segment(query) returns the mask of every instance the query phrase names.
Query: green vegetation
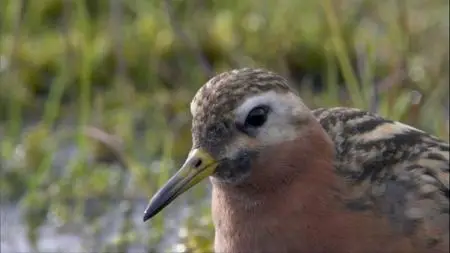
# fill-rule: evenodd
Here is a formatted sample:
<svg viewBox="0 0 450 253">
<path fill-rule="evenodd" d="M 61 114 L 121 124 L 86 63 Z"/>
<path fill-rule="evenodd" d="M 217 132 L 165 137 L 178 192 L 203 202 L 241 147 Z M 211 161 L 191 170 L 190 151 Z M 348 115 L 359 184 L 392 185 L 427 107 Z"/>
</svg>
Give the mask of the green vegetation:
<svg viewBox="0 0 450 253">
<path fill-rule="evenodd" d="M 136 222 L 132 213 L 141 213 L 132 204 L 137 198 L 145 201 L 176 169 L 190 148 L 190 127 L 189 102 L 198 87 L 215 73 L 239 67 L 252 66 L 269 68 L 291 78 L 311 107 L 344 105 L 374 110 L 384 116 L 410 124 L 448 140 L 449 24 L 449 2 L 441 0 L 418 1 L 322 0 L 237 1 L 157 0 L 114 1 L 100 0 L 2 0 L 0 4 L 0 166 L 1 170 L 0 193 L 2 204 L 18 202 L 27 226 L 29 239 L 36 248 L 39 237 L 38 229 L 50 216 L 57 220 L 61 227 L 82 227 L 81 238 L 86 238 L 85 251 L 92 251 L 92 239 L 105 232 L 103 217 L 107 210 L 121 210 L 120 227 L 114 237 L 101 243 L 103 252 L 123 252 L 130 244 L 143 244 L 149 252 L 172 251 L 185 249 L 191 252 L 210 252 L 213 233 L 209 210 L 207 183 L 195 188 L 184 198 L 192 208 L 177 226 L 178 232 L 167 232 L 165 224 L 172 218 L 161 215 L 149 223 Z M 163 246 L 158 242 L 178 233 L 181 242 Z M 175 212 L 184 205 L 180 199 L 167 213 Z"/>
</svg>

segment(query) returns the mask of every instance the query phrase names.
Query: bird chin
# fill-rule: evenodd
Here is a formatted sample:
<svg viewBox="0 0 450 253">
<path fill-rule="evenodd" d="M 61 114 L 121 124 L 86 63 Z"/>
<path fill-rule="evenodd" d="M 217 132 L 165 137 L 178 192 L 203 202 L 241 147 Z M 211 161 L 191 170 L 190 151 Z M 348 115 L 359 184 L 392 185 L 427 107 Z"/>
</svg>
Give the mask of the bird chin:
<svg viewBox="0 0 450 253">
<path fill-rule="evenodd" d="M 235 158 L 231 159 L 224 159 L 216 169 L 214 174 L 212 176 L 213 179 L 218 182 L 223 183 L 235 185 L 239 184 L 243 182 L 250 176 L 251 170 L 251 164 L 255 159 L 258 153 L 259 152 L 253 151 L 241 151 Z"/>
<path fill-rule="evenodd" d="M 250 173 L 250 171 L 246 172 L 248 173 L 237 174 L 239 175 L 233 174 L 235 175 L 231 175 L 228 173 L 215 173 L 212 177 L 211 175 L 212 181 L 213 182 L 215 182 L 223 184 L 232 185 L 239 185 L 244 182 L 249 177 Z"/>
</svg>

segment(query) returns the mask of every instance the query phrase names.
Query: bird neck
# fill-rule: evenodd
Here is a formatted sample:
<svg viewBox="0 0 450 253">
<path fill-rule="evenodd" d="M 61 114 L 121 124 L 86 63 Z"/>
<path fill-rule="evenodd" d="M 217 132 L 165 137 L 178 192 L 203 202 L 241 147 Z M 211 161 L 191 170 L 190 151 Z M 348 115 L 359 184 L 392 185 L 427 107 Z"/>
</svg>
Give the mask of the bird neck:
<svg viewBox="0 0 450 253">
<path fill-rule="evenodd" d="M 252 242 L 261 243 L 267 235 L 272 234 L 278 230 L 282 220 L 293 218 L 294 222 L 291 229 L 296 231 L 300 229 L 294 226 L 305 226 L 297 221 L 303 216 L 307 219 L 311 219 L 311 215 L 323 215 L 329 207 L 327 203 L 333 203 L 329 200 L 336 194 L 331 193 L 336 189 L 336 180 L 333 165 L 333 146 L 321 127 L 313 126 L 307 131 L 302 131 L 303 135 L 295 140 L 278 145 L 266 150 L 255 163 L 252 167 L 251 174 L 244 182 L 238 185 L 225 184 L 213 181 L 213 197 L 212 204 L 213 218 L 216 228 L 216 240 L 219 245 L 225 242 L 230 245 L 218 248 L 224 249 Z"/>
<path fill-rule="evenodd" d="M 321 185 L 316 181 L 321 180 L 318 174 L 327 173 L 331 175 L 334 169 L 333 165 L 334 155 L 334 146 L 332 142 L 319 124 L 315 121 L 300 131 L 302 134 L 292 141 L 287 141 L 261 150 L 256 160 L 252 164 L 249 176 L 242 181 L 236 184 L 215 180 L 212 181 L 213 186 L 220 192 L 230 198 L 254 200 L 260 200 L 273 194 L 282 194 L 292 188 L 294 184 L 310 184 L 311 180 L 316 185 Z"/>
</svg>

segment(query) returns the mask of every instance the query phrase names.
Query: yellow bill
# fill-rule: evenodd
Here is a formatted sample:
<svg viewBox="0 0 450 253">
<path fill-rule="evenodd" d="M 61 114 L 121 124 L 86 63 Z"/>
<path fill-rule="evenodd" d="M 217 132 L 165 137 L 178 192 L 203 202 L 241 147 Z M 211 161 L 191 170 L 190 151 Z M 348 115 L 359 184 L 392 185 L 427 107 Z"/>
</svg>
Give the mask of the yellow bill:
<svg viewBox="0 0 450 253">
<path fill-rule="evenodd" d="M 185 162 L 178 172 L 171 178 L 168 181 L 152 198 L 144 213 L 144 222 L 148 220 L 160 212 L 164 208 L 172 202 L 173 200 L 208 176 L 212 175 L 217 167 L 218 163 L 211 155 L 201 149 L 193 149 L 188 156 Z"/>
</svg>

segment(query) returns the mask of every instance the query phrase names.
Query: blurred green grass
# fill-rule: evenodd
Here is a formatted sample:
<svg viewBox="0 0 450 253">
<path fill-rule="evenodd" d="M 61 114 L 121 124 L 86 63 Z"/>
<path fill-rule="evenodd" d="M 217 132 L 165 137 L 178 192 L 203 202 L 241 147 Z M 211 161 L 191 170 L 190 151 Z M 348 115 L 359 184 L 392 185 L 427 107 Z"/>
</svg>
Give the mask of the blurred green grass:
<svg viewBox="0 0 450 253">
<path fill-rule="evenodd" d="M 99 223 L 104 212 L 122 206 L 123 226 L 114 239 L 106 243 L 103 251 L 123 252 L 130 244 L 139 243 L 146 245 L 148 252 L 185 249 L 191 252 L 210 251 L 213 234 L 207 202 L 196 207 L 196 199 L 205 199 L 208 193 L 206 185 L 194 188 L 188 198 L 194 210 L 179 226 L 182 241 L 163 249 L 157 248 L 165 233 L 166 218 L 159 216 L 150 224 L 134 223 L 131 213 L 144 210 L 132 210 L 131 199 L 147 199 L 174 171 L 190 148 L 190 123 L 188 105 L 197 88 L 215 73 L 234 68 L 250 66 L 270 68 L 291 79 L 311 107 L 350 106 L 376 111 L 384 116 L 410 124 L 448 140 L 449 74 L 449 2 L 440 0 L 420 1 L 319 0 L 241 1 L 138 0 L 134 1 L 104 0 L 5 0 L 0 2 L 0 104 L 1 166 L 0 191 L 2 202 L 19 203 L 28 225 L 28 237 L 35 247 L 39 236 L 37 232 L 50 213 L 56 215 L 62 224 L 76 223 L 100 233 Z M 95 199 L 101 207 L 95 215 L 86 216 L 86 199 Z M 76 155 L 58 154 L 69 145 L 77 149 Z M 147 227 L 151 232 L 147 239 L 137 232 L 138 227 Z M 68 158 L 64 164 L 54 165 L 59 155 Z M 101 201 L 115 197 L 115 202 Z"/>
</svg>

